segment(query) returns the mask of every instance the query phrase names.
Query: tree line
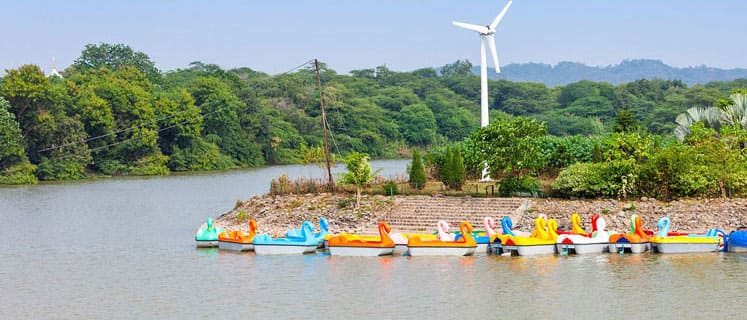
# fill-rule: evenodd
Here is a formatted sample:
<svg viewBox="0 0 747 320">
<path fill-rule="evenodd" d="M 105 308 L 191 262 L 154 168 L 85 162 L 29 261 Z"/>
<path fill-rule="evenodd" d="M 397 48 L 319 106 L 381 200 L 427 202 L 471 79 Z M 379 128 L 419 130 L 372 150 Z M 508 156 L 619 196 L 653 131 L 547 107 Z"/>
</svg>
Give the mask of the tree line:
<svg viewBox="0 0 747 320">
<path fill-rule="evenodd" d="M 136 51 L 124 44 L 88 44 L 72 65 L 61 72 L 63 77 L 47 77 L 37 65 L 26 65 L 5 71 L 0 85 L 0 184 L 34 183 L 38 180 L 72 180 L 94 175 L 161 175 L 176 171 L 198 171 L 305 162 L 302 150 L 312 150 L 322 145 L 320 105 L 315 72 L 309 65 L 278 75 L 270 75 L 247 68 L 224 69 L 214 64 L 194 62 L 185 68 L 165 72 L 157 69 L 147 54 Z M 479 132 L 479 78 L 471 72 L 472 65 L 466 61 L 459 61 L 439 68 L 427 68 L 406 72 L 395 72 L 383 66 L 351 71 L 349 75 L 342 75 L 321 63 L 321 78 L 332 152 L 341 156 L 354 152 L 364 153 L 373 158 L 392 158 L 408 156 L 413 149 L 436 150 L 459 142 L 460 148 L 449 151 L 463 157 L 469 174 L 469 157 L 476 158 L 465 141 Z M 640 130 L 669 137 L 677 126 L 675 118 L 690 108 L 726 105 L 733 91 L 747 87 L 747 80 L 716 82 L 689 87 L 677 80 L 641 80 L 616 86 L 601 82 L 582 81 L 553 89 L 542 84 L 500 81 L 490 81 L 490 109 L 492 119 L 527 118 L 544 124 L 548 134 L 559 139 L 581 139 L 569 137 L 597 137 L 614 132 L 618 117 L 626 118 Z M 461 180 L 449 173 L 445 181 L 458 186 Z"/>
</svg>

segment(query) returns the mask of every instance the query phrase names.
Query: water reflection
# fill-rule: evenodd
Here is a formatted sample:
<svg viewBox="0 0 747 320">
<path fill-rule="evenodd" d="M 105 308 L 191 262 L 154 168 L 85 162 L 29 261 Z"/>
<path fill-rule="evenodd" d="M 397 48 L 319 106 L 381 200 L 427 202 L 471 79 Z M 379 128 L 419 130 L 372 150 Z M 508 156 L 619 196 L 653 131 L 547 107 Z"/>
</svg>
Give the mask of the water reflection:
<svg viewBox="0 0 747 320">
<path fill-rule="evenodd" d="M 193 240 L 196 223 L 232 208 L 234 201 L 267 191 L 269 180 L 284 172 L 308 174 L 303 166 L 157 178 L 105 179 L 78 183 L 0 188 L 0 220 L 10 227 L 1 231 L 5 239 L 23 239 L 22 245 L 15 241 L 0 241 L 0 285 L 6 292 L 0 300 L 1 318 L 189 318 L 219 318 L 239 315 L 243 318 L 330 318 L 437 319 L 510 317 L 536 319 L 558 319 L 635 317 L 706 318 L 717 316 L 729 319 L 742 318 L 747 309 L 738 294 L 747 291 L 747 254 L 664 255 L 613 255 L 518 257 L 332 257 L 323 251 L 307 256 L 265 256 L 212 249 L 195 249 Z M 29 230 L 45 236 L 28 238 Z M 73 235 L 69 230 L 88 230 Z M 403 173 L 406 160 L 399 165 Z"/>
</svg>

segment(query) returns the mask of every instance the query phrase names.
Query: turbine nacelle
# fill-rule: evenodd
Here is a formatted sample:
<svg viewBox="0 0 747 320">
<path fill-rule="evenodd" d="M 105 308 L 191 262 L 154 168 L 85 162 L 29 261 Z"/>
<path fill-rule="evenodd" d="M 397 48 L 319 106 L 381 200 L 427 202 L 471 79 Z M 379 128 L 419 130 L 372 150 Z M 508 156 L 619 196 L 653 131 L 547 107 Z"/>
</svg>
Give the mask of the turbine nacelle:
<svg viewBox="0 0 747 320">
<path fill-rule="evenodd" d="M 486 45 L 490 50 L 494 66 L 496 73 L 500 73 L 500 66 L 495 45 L 494 34 L 497 27 L 511 5 L 513 1 L 509 0 L 500 13 L 496 17 L 492 23 L 484 26 L 460 22 L 454 21 L 453 24 L 458 27 L 473 31 L 479 33 L 481 38 L 481 55 L 486 55 L 485 49 Z"/>
</svg>

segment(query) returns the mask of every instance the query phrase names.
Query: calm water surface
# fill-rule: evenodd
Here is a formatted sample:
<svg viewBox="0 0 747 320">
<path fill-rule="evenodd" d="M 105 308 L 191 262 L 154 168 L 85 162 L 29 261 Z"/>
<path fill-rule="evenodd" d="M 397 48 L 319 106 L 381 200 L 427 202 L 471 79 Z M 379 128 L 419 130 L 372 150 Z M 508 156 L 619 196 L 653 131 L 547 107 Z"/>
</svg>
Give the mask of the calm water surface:
<svg viewBox="0 0 747 320">
<path fill-rule="evenodd" d="M 669 255 L 600 255 L 577 257 L 418 257 L 348 258 L 319 255 L 270 257 L 221 252 L 216 249 L 194 249 L 194 230 L 208 215 L 215 216 L 233 207 L 235 201 L 268 191 L 269 180 L 285 172 L 291 176 L 307 176 L 310 170 L 299 165 L 196 175 L 149 178 L 106 179 L 76 183 L 0 188 L 0 290 L 0 319 L 31 318 L 75 318 L 98 319 L 120 318 L 255 319 L 261 318 L 328 319 L 358 318 L 365 319 L 424 319 L 482 318 L 553 319 L 651 317 L 659 319 L 706 318 L 739 319 L 747 312 L 747 255 L 723 254 Z M 407 161 L 375 161 L 372 166 L 384 168 L 382 176 L 403 175 Z M 312 174 L 323 176 L 315 167 Z"/>
</svg>

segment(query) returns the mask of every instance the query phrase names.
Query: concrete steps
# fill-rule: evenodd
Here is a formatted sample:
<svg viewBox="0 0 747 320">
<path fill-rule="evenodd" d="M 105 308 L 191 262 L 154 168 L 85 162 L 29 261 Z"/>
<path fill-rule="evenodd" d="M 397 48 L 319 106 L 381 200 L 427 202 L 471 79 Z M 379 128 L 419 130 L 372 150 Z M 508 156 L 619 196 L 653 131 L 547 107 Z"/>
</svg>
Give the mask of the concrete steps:
<svg viewBox="0 0 747 320">
<path fill-rule="evenodd" d="M 457 230 L 461 221 L 469 221 L 475 229 L 484 229 L 483 219 L 487 216 L 492 217 L 498 225 L 500 220 L 503 216 L 509 216 L 515 221 L 521 217 L 528 203 L 527 199 L 519 198 L 483 198 L 461 197 L 445 197 L 413 196 L 400 199 L 391 212 L 382 216 L 380 220 L 387 221 L 394 231 L 405 231 L 432 232 L 436 230 L 436 224 L 440 219 L 449 222 L 452 230 Z M 365 233 L 375 234 L 378 232 L 376 226 L 372 225 L 365 228 Z"/>
</svg>

